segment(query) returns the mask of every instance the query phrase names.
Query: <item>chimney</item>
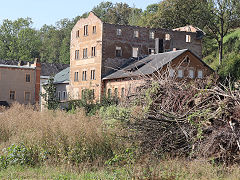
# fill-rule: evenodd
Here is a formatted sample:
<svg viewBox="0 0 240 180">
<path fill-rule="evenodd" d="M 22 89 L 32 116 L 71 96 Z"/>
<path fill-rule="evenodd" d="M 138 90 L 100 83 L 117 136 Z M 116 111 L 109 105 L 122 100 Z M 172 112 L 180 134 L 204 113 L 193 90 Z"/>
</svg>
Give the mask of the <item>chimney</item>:
<svg viewBox="0 0 240 180">
<path fill-rule="evenodd" d="M 18 66 L 23 66 L 24 64 L 24 62 L 20 60 L 18 63 Z"/>
<path fill-rule="evenodd" d="M 35 72 L 36 77 L 35 78 L 36 82 L 35 80 L 35 102 L 36 104 L 39 103 L 40 95 L 40 78 L 41 70 L 41 66 L 39 58 L 35 58 L 34 62 L 33 67 L 36 67 Z"/>
<path fill-rule="evenodd" d="M 173 51 L 177 51 L 177 48 L 173 48 Z"/>
</svg>

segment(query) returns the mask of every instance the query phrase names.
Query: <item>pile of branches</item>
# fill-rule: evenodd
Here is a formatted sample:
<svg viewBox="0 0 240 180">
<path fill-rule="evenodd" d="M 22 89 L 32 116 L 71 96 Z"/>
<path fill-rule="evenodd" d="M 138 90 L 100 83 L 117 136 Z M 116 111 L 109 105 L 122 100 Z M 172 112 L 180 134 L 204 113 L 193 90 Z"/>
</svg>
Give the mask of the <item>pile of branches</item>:
<svg viewBox="0 0 240 180">
<path fill-rule="evenodd" d="M 200 80 L 192 82 L 180 81 L 166 77 L 152 80 L 148 80 L 142 89 L 141 94 L 134 97 L 135 98 L 141 99 L 141 107 L 146 113 L 142 116 L 133 116 L 133 122 L 131 125 L 137 132 L 137 138 L 140 142 L 140 147 L 142 152 L 152 154 L 157 157 L 168 154 L 175 156 L 182 156 L 192 158 L 206 158 L 215 162 L 234 163 L 240 163 L 240 90 L 233 90 L 231 85 L 224 85 L 211 79 L 205 80 Z"/>
</svg>

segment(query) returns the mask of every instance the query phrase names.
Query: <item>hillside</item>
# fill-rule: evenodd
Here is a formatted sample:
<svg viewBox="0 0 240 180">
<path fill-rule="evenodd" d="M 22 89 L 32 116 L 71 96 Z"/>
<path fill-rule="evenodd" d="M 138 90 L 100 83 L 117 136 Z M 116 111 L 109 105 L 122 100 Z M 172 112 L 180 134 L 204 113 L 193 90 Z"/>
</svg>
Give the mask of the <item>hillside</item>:
<svg viewBox="0 0 240 180">
<path fill-rule="evenodd" d="M 240 79 L 240 28 L 233 30 L 228 34 L 228 35 L 224 37 L 223 42 L 223 52 L 224 54 L 223 65 L 221 66 L 218 65 L 218 49 L 216 41 L 206 38 L 203 45 L 204 47 L 204 51 L 203 53 L 205 57 L 204 56 L 204 61 L 212 67 L 213 69 L 218 70 L 219 74 L 224 77 L 229 75 L 230 74 L 237 79 Z"/>
</svg>

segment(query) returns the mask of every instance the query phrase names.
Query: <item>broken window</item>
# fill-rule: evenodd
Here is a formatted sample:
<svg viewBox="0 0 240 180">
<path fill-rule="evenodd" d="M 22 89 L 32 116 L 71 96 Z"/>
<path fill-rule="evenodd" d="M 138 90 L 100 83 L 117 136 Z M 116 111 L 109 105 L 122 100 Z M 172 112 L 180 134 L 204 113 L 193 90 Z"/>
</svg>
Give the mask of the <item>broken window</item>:
<svg viewBox="0 0 240 180">
<path fill-rule="evenodd" d="M 133 47 L 132 50 L 132 57 L 138 57 L 138 48 L 137 47 Z"/>
<path fill-rule="evenodd" d="M 116 57 L 121 57 L 122 55 L 122 51 L 121 47 L 116 47 Z"/>
<path fill-rule="evenodd" d="M 15 91 L 10 91 L 10 100 L 15 100 Z"/>
<path fill-rule="evenodd" d="M 139 31 L 138 30 L 134 30 L 134 37 L 137 38 L 139 37 Z"/>
<path fill-rule="evenodd" d="M 121 29 L 117 29 L 117 34 L 119 37 L 122 33 L 122 30 Z"/>
<path fill-rule="evenodd" d="M 30 74 L 26 74 L 26 82 L 30 82 Z"/>
<path fill-rule="evenodd" d="M 154 39 L 154 33 L 155 35 L 154 31 L 150 31 L 149 34 L 149 39 Z"/>
<path fill-rule="evenodd" d="M 165 40 L 170 40 L 170 34 L 165 34 Z"/>
<path fill-rule="evenodd" d="M 191 36 L 190 35 L 186 35 L 186 42 L 191 42 Z"/>
</svg>

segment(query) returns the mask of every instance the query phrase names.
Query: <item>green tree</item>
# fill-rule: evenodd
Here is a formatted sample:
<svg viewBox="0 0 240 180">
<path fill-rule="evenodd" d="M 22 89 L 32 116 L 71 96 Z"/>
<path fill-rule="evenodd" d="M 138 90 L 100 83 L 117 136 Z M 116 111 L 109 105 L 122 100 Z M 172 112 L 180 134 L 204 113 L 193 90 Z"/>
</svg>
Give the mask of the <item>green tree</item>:
<svg viewBox="0 0 240 180">
<path fill-rule="evenodd" d="M 40 39 L 38 35 L 37 31 L 32 28 L 31 29 L 32 21 L 30 18 L 20 18 L 14 21 L 13 21 L 6 19 L 5 19 L 0 27 L 0 50 L 1 48 L 0 57 L 1 59 L 5 59 L 26 60 L 30 61 L 34 58 L 39 56 L 39 48 L 41 45 Z"/>
<path fill-rule="evenodd" d="M 54 84 L 54 78 L 52 77 L 50 77 L 47 83 L 48 84 L 43 85 L 43 87 L 45 91 L 46 92 L 41 94 L 41 95 L 44 99 L 46 102 L 46 107 L 50 110 L 54 110 L 58 108 L 59 106 L 59 101 L 56 94 L 56 88 Z"/>
<path fill-rule="evenodd" d="M 228 33 L 230 29 L 234 28 L 239 25 L 240 16 L 238 12 L 239 4 L 240 4 L 238 0 L 208 0 L 208 5 L 209 5 L 208 9 L 209 13 L 209 19 L 206 28 L 208 35 L 216 40 L 218 44 L 219 58 L 219 65 L 223 64 L 222 63 L 223 57 L 223 39 Z"/>
</svg>

